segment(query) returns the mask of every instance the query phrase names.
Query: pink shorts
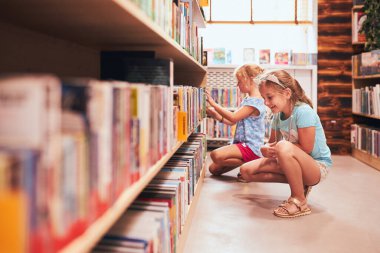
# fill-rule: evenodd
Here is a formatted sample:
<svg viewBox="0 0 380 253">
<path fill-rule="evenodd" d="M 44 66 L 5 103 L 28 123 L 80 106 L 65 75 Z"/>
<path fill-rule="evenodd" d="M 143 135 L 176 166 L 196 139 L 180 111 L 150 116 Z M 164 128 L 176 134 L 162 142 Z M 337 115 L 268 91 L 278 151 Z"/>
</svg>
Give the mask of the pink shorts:
<svg viewBox="0 0 380 253">
<path fill-rule="evenodd" d="M 260 158 L 260 157 L 255 154 L 245 143 L 236 143 L 235 145 L 239 148 L 240 152 L 241 152 L 243 161 L 246 162 L 252 161 L 257 159 Z"/>
</svg>

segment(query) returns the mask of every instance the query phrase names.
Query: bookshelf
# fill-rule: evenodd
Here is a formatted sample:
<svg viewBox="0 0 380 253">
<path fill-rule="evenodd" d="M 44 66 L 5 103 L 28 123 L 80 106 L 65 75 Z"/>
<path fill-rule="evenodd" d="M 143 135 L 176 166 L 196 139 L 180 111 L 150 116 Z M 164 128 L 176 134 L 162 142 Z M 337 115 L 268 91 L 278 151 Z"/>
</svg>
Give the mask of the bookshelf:
<svg viewBox="0 0 380 253">
<path fill-rule="evenodd" d="M 380 156 L 379 152 L 380 144 L 380 132 L 378 127 L 380 123 L 380 69 L 375 67 L 379 64 L 379 50 L 367 52 L 364 47 L 366 43 L 366 35 L 359 33 L 361 25 L 359 19 L 364 16 L 363 4 L 354 4 L 352 8 L 352 46 L 353 50 L 352 63 L 352 107 L 353 123 L 351 126 L 351 134 L 352 156 L 378 170 L 380 170 Z"/>
<path fill-rule="evenodd" d="M 50 73 L 60 76 L 100 78 L 100 52 L 104 50 L 153 51 L 156 58 L 171 58 L 174 63 L 174 83 L 199 87 L 205 86 L 206 68 L 193 56 L 154 22 L 132 0 L 68 0 L 62 1 L 40 0 L 13 0 L 9 1 L 0 1 L 0 32 L 2 36 L 0 43 L 0 74 L 7 73 Z M 180 147 L 184 142 L 178 142 L 173 148 L 157 162 L 135 183 L 122 192 L 111 207 L 86 229 L 86 231 L 63 248 L 61 252 L 88 252 L 116 221 L 163 166 Z M 192 15 L 194 22 L 198 28 L 205 28 L 205 23 L 197 0 L 188 0 L 192 7 Z M 202 176 L 196 189 L 198 195 L 201 188 Z M 183 246 L 186 236 L 182 235 L 179 243 Z M 194 209 L 197 197 L 195 197 L 190 209 Z M 186 221 L 187 227 L 192 222 Z M 201 175 L 204 176 L 204 170 Z"/>
</svg>

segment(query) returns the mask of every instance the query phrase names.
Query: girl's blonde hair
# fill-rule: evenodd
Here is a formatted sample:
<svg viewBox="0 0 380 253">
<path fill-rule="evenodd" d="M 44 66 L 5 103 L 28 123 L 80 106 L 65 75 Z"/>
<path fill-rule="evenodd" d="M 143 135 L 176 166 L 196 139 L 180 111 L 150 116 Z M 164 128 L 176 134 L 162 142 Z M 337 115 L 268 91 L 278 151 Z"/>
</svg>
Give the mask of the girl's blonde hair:
<svg viewBox="0 0 380 253">
<path fill-rule="evenodd" d="M 265 73 L 257 78 L 261 80 L 258 82 L 259 86 L 265 85 L 266 87 L 270 87 L 275 89 L 279 91 L 279 92 L 283 92 L 284 89 L 288 88 L 293 92 L 290 99 L 294 106 L 297 103 L 302 102 L 308 104 L 313 108 L 312 102 L 306 95 L 303 89 L 300 85 L 298 81 L 292 77 L 289 73 L 284 70 L 278 70 Z M 271 75 L 275 76 L 276 78 L 271 77 Z M 276 82 L 279 81 L 279 83 Z"/>
<path fill-rule="evenodd" d="M 245 64 L 240 66 L 235 69 L 233 75 L 237 78 L 242 78 L 245 80 L 255 78 L 260 74 L 264 72 L 264 69 L 259 66 L 260 65 L 252 64 Z"/>
</svg>

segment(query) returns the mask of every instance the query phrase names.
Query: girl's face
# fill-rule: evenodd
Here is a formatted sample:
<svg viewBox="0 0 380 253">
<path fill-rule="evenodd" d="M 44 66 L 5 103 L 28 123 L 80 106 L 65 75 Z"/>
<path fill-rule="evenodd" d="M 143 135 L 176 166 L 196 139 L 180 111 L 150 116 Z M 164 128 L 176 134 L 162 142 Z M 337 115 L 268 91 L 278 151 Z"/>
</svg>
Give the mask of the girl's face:
<svg viewBox="0 0 380 253">
<path fill-rule="evenodd" d="M 239 77 L 238 75 L 237 80 L 238 81 L 237 84 L 238 87 L 242 93 L 248 93 L 250 90 L 250 80 L 248 79 L 243 78 L 245 77 Z"/>
<path fill-rule="evenodd" d="M 289 107 L 290 97 L 290 92 L 286 89 L 282 92 L 270 86 L 268 86 L 264 84 L 260 86 L 260 92 L 265 101 L 265 105 L 269 107 L 273 113 L 283 112 L 285 110 Z"/>
</svg>

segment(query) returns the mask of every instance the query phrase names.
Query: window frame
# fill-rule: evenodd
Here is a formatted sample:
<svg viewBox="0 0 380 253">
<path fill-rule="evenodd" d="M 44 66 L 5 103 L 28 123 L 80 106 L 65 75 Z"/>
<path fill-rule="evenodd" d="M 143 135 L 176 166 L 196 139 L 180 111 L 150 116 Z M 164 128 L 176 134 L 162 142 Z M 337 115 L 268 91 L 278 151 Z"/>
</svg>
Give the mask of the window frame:
<svg viewBox="0 0 380 253">
<path fill-rule="evenodd" d="M 269 21 L 271 20 L 265 21 L 257 21 L 253 20 L 253 4 L 252 0 L 250 0 L 250 20 L 243 21 L 223 20 L 217 20 L 213 21 L 212 18 L 212 0 L 209 0 L 209 15 L 210 19 L 207 21 L 207 24 L 253 24 L 251 25 L 258 24 L 296 24 L 294 25 L 304 24 L 309 25 L 313 23 L 312 21 L 300 20 L 298 20 L 298 0 L 294 0 L 295 4 L 294 6 L 295 10 L 294 20 L 290 20 L 278 21 L 279 20 L 273 21 Z"/>
</svg>

